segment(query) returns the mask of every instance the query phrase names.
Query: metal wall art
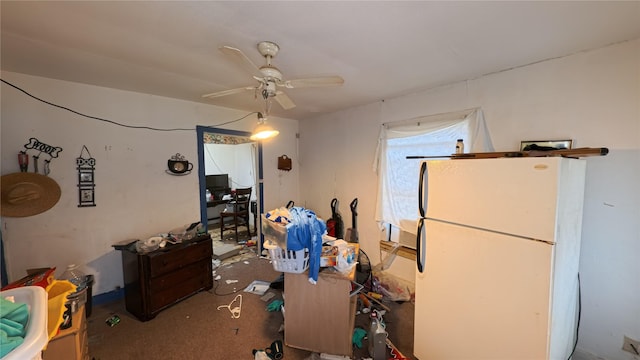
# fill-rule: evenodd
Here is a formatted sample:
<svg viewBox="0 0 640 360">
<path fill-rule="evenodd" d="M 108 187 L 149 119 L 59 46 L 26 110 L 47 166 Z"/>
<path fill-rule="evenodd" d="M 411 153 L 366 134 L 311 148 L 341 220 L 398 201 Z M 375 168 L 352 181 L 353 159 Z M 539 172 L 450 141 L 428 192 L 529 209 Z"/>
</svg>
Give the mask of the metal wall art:
<svg viewBox="0 0 640 360">
<path fill-rule="evenodd" d="M 95 159 L 91 157 L 91 155 L 87 147 L 83 145 L 80 156 L 76 160 L 78 175 L 78 180 L 79 202 L 78 207 L 89 207 L 96 206 L 95 201 L 95 185 L 94 181 Z"/>
<path fill-rule="evenodd" d="M 47 176 L 50 172 L 49 164 L 53 158 L 57 158 L 59 154 L 63 149 L 59 147 L 52 146 L 41 142 L 35 138 L 30 138 L 28 143 L 24 145 L 25 150 L 20 152 L 18 155 L 18 160 L 21 172 L 27 172 L 29 165 L 29 157 L 28 153 L 31 149 L 33 153 L 37 150 L 37 154 L 32 155 L 33 163 L 34 173 L 39 173 L 38 165 L 39 158 L 42 153 L 49 155 L 49 158 L 44 160 L 43 174 Z"/>
<path fill-rule="evenodd" d="M 193 168 L 193 164 L 188 161 L 184 156 L 179 153 L 177 153 L 169 159 L 167 163 L 168 169 L 166 172 L 172 175 L 186 175 L 190 173 Z"/>
</svg>

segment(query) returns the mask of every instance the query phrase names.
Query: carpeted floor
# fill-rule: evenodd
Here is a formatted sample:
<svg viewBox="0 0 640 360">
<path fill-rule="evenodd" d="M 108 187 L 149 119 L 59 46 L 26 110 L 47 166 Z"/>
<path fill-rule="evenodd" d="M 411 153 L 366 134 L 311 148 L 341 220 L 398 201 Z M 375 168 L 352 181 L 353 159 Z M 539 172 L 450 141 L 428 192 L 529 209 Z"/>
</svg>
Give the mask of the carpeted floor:
<svg viewBox="0 0 640 360">
<path fill-rule="evenodd" d="M 261 296 L 243 291 L 247 285 L 256 280 L 271 282 L 277 279 L 281 273 L 275 271 L 269 260 L 259 257 L 246 247 L 240 255 L 224 260 L 214 271 L 214 277 L 221 276 L 214 283 L 214 289 L 196 294 L 168 308 L 149 321 L 141 322 L 125 310 L 124 299 L 94 307 L 88 322 L 89 352 L 92 359 L 99 360 L 124 359 L 253 359 L 252 349 L 264 349 L 276 340 L 284 340 L 284 333 L 280 331 L 284 321 L 280 311 L 267 311 L 267 304 L 276 299 L 282 300 L 282 290 L 270 289 L 274 297 L 267 302 L 261 300 Z M 412 358 L 413 334 L 413 306 L 410 302 L 398 303 L 385 303 L 393 310 L 385 315 L 389 338 L 405 356 Z M 317 358 L 312 352 L 288 347 L 285 343 L 283 360 L 299 360 Z M 239 296 L 242 297 L 240 318 L 233 318 L 228 308 L 217 308 L 232 303 L 232 308 L 239 305 Z M 367 344 L 365 339 L 361 350 L 354 346 L 354 359 L 368 358 Z M 356 327 L 367 328 L 369 319 L 367 314 L 356 315 Z M 111 328 L 104 321 L 113 314 L 120 316 L 121 322 Z"/>
</svg>

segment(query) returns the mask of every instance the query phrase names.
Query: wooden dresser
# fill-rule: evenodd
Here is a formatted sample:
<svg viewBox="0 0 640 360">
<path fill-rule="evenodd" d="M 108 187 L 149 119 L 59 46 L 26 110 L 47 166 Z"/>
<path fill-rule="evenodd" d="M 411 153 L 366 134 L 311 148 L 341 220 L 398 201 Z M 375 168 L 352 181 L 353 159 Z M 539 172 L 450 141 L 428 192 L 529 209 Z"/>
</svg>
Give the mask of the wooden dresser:
<svg viewBox="0 0 640 360">
<path fill-rule="evenodd" d="M 135 250 L 135 244 L 127 246 L 115 247 L 123 253 L 122 255 L 126 310 L 142 321 L 153 319 L 160 311 L 202 290 L 208 290 L 213 287 L 212 266 L 212 241 L 209 234 L 179 244 L 171 245 L 146 254 L 138 254 Z"/>
</svg>

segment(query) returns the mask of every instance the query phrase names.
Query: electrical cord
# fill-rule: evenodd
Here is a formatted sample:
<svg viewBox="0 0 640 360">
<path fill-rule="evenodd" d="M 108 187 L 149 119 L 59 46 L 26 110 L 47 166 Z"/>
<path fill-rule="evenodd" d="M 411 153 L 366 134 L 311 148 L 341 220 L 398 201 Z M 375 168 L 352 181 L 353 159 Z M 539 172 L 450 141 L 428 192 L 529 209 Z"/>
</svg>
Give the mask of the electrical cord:
<svg viewBox="0 0 640 360">
<path fill-rule="evenodd" d="M 577 321 L 575 335 L 575 340 L 572 351 L 567 360 L 571 359 L 577 347 L 579 330 L 580 325 L 581 313 L 581 285 L 579 272 L 577 276 L 578 284 L 578 308 Z"/>
<path fill-rule="evenodd" d="M 236 290 L 232 291 L 228 293 L 218 293 L 217 290 L 220 285 L 220 280 L 215 280 L 214 278 L 214 285 L 213 289 L 208 291 L 209 292 L 216 295 L 220 296 L 224 296 L 231 295 L 244 290 L 249 284 L 249 283 L 241 287 L 236 287 Z"/>
<path fill-rule="evenodd" d="M 88 118 L 127 128 L 169 132 L 170 131 L 195 131 L 195 128 L 157 128 L 146 126 L 136 126 L 123 124 L 112 120 L 84 114 L 70 108 L 53 103 L 35 96 L 23 89 L 5 80 L 0 78 L 1 82 L 21 92 L 34 99 L 54 107 L 65 110 L 80 116 Z M 227 125 L 244 119 L 253 114 L 257 114 L 259 112 L 251 112 L 240 118 L 228 121 L 220 124 L 210 125 L 212 127 Z"/>
</svg>

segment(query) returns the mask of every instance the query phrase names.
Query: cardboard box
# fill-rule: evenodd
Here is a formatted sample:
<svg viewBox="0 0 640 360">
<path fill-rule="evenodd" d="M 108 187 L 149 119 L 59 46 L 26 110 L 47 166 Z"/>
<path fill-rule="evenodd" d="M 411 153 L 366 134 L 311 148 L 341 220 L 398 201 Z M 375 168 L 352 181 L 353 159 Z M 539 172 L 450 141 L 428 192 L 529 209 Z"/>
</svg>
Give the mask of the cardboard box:
<svg viewBox="0 0 640 360">
<path fill-rule="evenodd" d="M 47 268 L 31 269 L 28 271 L 28 275 L 3 287 L 1 290 L 7 290 L 27 286 L 38 286 L 46 289 L 48 285 L 52 282 L 54 274 L 56 267 L 52 268 Z"/>
<path fill-rule="evenodd" d="M 331 267 L 337 265 L 337 258 L 339 251 L 338 246 L 326 245 L 322 247 L 322 251 L 320 261 L 320 267 Z"/>
</svg>

